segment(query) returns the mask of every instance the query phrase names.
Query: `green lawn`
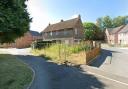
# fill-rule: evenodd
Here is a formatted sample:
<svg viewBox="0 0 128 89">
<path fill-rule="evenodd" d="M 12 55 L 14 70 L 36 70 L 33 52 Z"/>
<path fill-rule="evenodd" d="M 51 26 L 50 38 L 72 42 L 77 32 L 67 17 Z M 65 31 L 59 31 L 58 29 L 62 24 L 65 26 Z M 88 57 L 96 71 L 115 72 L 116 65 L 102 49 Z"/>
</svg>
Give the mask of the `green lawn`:
<svg viewBox="0 0 128 89">
<path fill-rule="evenodd" d="M 14 56 L 7 54 L 0 54 L 0 89 L 23 89 L 28 86 L 29 83 L 31 82 L 33 73 L 28 67 L 28 66 L 24 64 L 24 63 Z"/>
</svg>

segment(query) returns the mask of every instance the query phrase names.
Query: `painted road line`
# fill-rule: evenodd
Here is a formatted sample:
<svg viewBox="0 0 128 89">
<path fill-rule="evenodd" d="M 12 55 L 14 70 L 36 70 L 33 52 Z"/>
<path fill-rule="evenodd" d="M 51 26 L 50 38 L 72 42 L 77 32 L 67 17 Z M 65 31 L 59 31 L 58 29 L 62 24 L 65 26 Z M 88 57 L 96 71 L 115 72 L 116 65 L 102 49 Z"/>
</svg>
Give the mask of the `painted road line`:
<svg viewBox="0 0 128 89">
<path fill-rule="evenodd" d="M 106 79 L 109 80 L 122 84 L 128 86 L 128 83 L 126 83 L 113 79 L 110 78 L 102 75 L 98 74 L 88 71 L 87 72 L 87 73 L 95 75 Z"/>
</svg>

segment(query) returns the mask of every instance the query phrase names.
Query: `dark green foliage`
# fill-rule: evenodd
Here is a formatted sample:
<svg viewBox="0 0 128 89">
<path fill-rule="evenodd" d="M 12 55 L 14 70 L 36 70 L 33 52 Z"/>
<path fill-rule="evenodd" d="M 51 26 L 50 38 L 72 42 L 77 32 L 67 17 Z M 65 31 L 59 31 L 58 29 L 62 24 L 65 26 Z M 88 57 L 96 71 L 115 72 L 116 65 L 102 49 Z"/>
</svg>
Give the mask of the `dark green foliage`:
<svg viewBox="0 0 128 89">
<path fill-rule="evenodd" d="M 101 30 L 103 30 L 107 28 L 110 28 L 119 27 L 119 26 L 128 24 L 128 16 L 120 16 L 113 18 L 112 18 L 109 16 L 104 16 L 106 17 L 101 17 L 96 20 L 97 21 L 96 24 Z"/>
<path fill-rule="evenodd" d="M 98 18 L 96 21 L 96 26 L 98 26 L 102 31 L 104 29 L 103 20 L 102 18 Z"/>
<path fill-rule="evenodd" d="M 119 16 L 113 19 L 113 27 L 117 27 L 123 25 L 125 25 L 127 22 L 128 16 Z"/>
<path fill-rule="evenodd" d="M 90 23 L 86 22 L 84 24 L 83 22 L 84 29 L 85 39 L 88 40 L 101 40 L 102 38 L 103 32 L 98 28 L 100 27 L 97 27 L 94 23 Z"/>
<path fill-rule="evenodd" d="M 12 42 L 18 37 L 19 37 L 23 36 L 25 32 L 27 32 L 29 29 L 29 23 L 31 22 L 31 18 L 30 20 L 29 15 L 26 9 L 27 5 L 26 7 L 25 1 L 27 0 L 0 0 L 0 43 L 11 42 Z"/>
<path fill-rule="evenodd" d="M 111 28 L 112 26 L 112 21 L 111 17 L 107 16 L 106 15 L 103 19 L 103 24 L 104 28 L 108 27 L 106 28 Z"/>
</svg>

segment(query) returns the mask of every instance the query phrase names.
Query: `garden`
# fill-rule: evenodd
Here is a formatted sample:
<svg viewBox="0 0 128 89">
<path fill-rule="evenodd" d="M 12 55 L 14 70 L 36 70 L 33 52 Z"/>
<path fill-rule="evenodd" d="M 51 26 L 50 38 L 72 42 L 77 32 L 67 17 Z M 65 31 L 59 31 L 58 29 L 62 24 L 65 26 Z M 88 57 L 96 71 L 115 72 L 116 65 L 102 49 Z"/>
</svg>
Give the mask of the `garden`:
<svg viewBox="0 0 128 89">
<path fill-rule="evenodd" d="M 82 42 L 78 44 L 72 44 L 56 43 L 43 43 L 42 42 L 43 46 L 42 48 L 38 48 L 38 47 L 34 49 L 33 48 L 31 52 L 36 56 L 40 56 L 43 57 L 48 60 L 56 63 L 61 64 L 70 63 L 75 65 L 86 64 L 86 57 L 87 57 L 86 53 L 89 52 L 95 48 L 89 43 L 91 42 Z"/>
</svg>

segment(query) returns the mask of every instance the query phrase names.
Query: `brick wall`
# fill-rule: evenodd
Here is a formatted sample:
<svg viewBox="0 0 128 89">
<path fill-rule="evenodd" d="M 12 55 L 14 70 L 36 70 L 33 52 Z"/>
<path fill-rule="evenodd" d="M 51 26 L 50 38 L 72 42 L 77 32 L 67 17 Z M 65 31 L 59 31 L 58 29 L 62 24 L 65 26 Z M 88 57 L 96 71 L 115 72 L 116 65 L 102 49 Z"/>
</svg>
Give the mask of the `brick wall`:
<svg viewBox="0 0 128 89">
<path fill-rule="evenodd" d="M 28 32 L 24 34 L 24 36 L 17 39 L 16 39 L 15 43 L 6 43 L 2 45 L 1 46 L 1 47 L 6 48 L 25 48 L 30 46 L 33 40 L 34 40 L 32 35 Z"/>
</svg>

